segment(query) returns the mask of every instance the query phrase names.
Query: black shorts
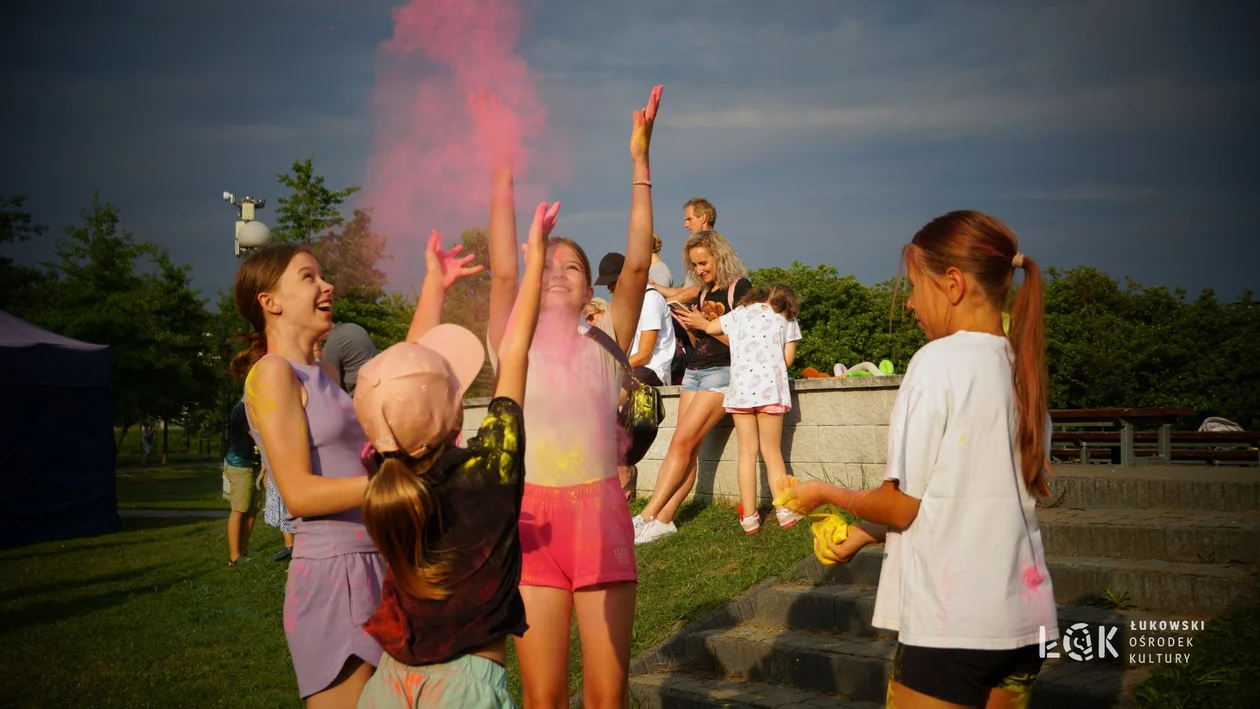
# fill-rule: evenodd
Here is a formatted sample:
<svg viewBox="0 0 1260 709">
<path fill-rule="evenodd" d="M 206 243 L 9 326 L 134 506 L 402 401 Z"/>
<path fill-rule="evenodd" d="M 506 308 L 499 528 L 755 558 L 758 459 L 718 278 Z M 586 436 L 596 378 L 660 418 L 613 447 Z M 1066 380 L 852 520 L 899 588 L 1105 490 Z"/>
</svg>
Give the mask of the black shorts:
<svg viewBox="0 0 1260 709">
<path fill-rule="evenodd" d="M 980 707 L 985 705 L 990 690 L 997 688 L 1020 694 L 1029 692 L 1044 663 L 1038 644 L 1011 650 L 983 650 L 932 648 L 905 645 L 898 643 L 892 673 L 892 680 L 907 688 L 942 701 L 967 706 Z"/>
</svg>

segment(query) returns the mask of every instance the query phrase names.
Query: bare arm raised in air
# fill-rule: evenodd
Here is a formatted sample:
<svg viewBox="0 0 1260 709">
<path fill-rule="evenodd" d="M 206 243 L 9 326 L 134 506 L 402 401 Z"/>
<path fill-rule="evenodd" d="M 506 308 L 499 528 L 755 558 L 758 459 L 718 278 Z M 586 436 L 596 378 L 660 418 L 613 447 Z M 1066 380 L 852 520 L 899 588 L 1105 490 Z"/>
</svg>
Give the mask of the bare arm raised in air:
<svg viewBox="0 0 1260 709">
<path fill-rule="evenodd" d="M 448 251 L 443 250 L 438 232 L 433 230 L 425 251 L 426 274 L 416 311 L 406 337 L 406 341 L 414 343 L 430 330 L 440 324 L 446 291 L 460 278 L 484 271 L 484 265 L 469 266 L 476 256 L 472 254 L 461 256 L 462 246 L 457 244 Z"/>
<path fill-rule="evenodd" d="M 290 364 L 279 356 L 269 356 L 261 359 L 251 370 L 245 382 L 245 401 L 249 418 L 261 435 L 263 449 L 267 451 L 269 464 L 281 497 L 292 515 L 299 517 L 316 517 L 349 510 L 361 506 L 369 477 L 331 478 L 313 475 L 306 415 L 302 399 L 303 390 Z"/>
<path fill-rule="evenodd" d="M 624 295 L 613 299 L 609 311 L 618 345 L 627 352 L 636 333 L 646 288 L 652 253 L 653 216 L 649 164 L 650 142 L 663 87 L 658 85 L 652 90 L 646 107 L 634 112 L 630 150 L 632 161 L 632 197 L 628 231 L 628 240 L 624 263 L 615 290 Z"/>
<path fill-rule="evenodd" d="M 551 205 L 545 203 L 538 205 L 525 246 L 525 270 L 523 279 L 498 352 L 499 362 L 494 397 L 508 397 L 522 406 L 525 392 L 529 351 L 536 328 L 539 312 L 542 289 L 542 274 L 546 256 L 547 240 L 555 225 L 560 206 L 558 202 Z"/>
<path fill-rule="evenodd" d="M 489 265 L 491 277 L 487 339 L 490 347 L 497 353 L 517 295 L 519 272 L 514 204 L 513 163 L 513 146 L 506 144 L 504 139 L 507 114 L 500 107 L 496 98 L 481 92 L 471 98 L 471 111 L 476 124 L 485 158 L 491 169 L 491 199 L 488 236 Z"/>
</svg>

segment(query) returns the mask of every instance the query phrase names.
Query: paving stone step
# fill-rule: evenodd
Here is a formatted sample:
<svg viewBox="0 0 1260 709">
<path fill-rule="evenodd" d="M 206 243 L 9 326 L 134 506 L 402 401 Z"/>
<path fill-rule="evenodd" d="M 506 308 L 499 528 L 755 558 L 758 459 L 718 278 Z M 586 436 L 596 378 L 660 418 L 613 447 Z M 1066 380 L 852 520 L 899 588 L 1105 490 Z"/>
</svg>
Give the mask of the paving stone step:
<svg viewBox="0 0 1260 709">
<path fill-rule="evenodd" d="M 1156 559 L 1174 562 L 1228 563 L 1260 564 L 1260 512 L 1225 512 L 1201 510 L 1119 509 L 1089 509 L 1060 507 L 1037 511 L 1046 554 L 1056 555 L 1129 559 Z"/>
<path fill-rule="evenodd" d="M 687 658 L 691 668 L 806 692 L 844 696 L 846 701 L 883 702 L 896 644 L 896 640 L 851 638 L 828 633 L 793 631 L 764 624 L 746 624 L 732 628 L 703 631 L 687 637 Z M 1150 667 L 1126 667 L 1112 663 L 1048 659 L 1034 689 L 1034 707 L 1110 707 L 1121 703 L 1135 684 L 1149 675 Z"/>
<path fill-rule="evenodd" d="M 1154 560 L 1112 559 L 1072 556 L 1047 555 L 1047 563 L 1054 586 L 1056 599 L 1060 604 L 1082 605 L 1109 591 L 1116 597 L 1125 598 L 1132 608 L 1163 612 L 1177 617 L 1181 614 L 1201 617 L 1218 615 L 1236 605 L 1251 602 L 1260 597 L 1260 580 L 1253 565 L 1173 562 Z M 797 564 L 789 579 L 818 585 L 836 583 L 844 584 L 877 585 L 883 557 L 883 546 L 873 545 L 858 553 L 850 563 L 824 566 L 812 556 Z"/>
<path fill-rule="evenodd" d="M 1233 511 L 1260 511 L 1260 467 L 1202 466 L 1158 466 L 1127 468 L 1104 465 L 1057 465 L 1049 477 L 1049 483 L 1055 500 L 1061 498 L 1057 506 L 1093 509 L 1167 509 Z"/>
<path fill-rule="evenodd" d="M 798 583 L 786 583 L 759 588 L 753 620 L 757 623 L 782 627 L 788 630 L 823 631 L 847 635 L 856 638 L 895 638 L 895 633 L 871 626 L 876 592 L 875 586 L 833 584 L 820 586 Z M 1208 618 L 1178 614 L 1175 619 L 1166 614 L 1083 605 L 1060 605 L 1057 612 L 1060 632 L 1077 623 L 1084 623 L 1091 638 L 1096 637 L 1098 626 L 1117 629 L 1112 641 L 1117 649 L 1128 647 L 1130 635 L 1146 636 L 1154 633 L 1147 628 L 1162 628 L 1158 634 L 1192 635 Z M 1168 630 L 1167 623 L 1172 620 L 1185 621 L 1188 627 Z M 1162 622 L 1165 626 L 1151 626 L 1146 624 Z"/>
<path fill-rule="evenodd" d="M 630 677 L 631 706 L 643 709 L 708 709 L 714 707 L 729 709 L 880 709 L 885 703 L 853 700 L 842 696 L 804 691 L 772 684 L 718 678 L 714 676 L 682 673 L 655 673 Z"/>
<path fill-rule="evenodd" d="M 1252 565 L 1169 562 L 1154 560 L 1109 559 L 1048 555 L 1046 560 L 1054 586 L 1056 600 L 1061 603 L 1079 604 L 1110 591 L 1112 596 L 1127 600 L 1127 604 L 1134 608 L 1162 613 L 1169 618 L 1217 616 L 1236 606 L 1253 602 L 1260 597 L 1260 578 Z"/>
</svg>

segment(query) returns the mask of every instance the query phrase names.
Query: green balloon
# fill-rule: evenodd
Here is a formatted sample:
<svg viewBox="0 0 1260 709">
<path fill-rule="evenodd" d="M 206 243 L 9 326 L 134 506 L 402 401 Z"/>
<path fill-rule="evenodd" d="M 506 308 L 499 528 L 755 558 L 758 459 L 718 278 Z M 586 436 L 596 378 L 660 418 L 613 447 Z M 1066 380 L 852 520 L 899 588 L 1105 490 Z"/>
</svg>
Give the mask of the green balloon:
<svg viewBox="0 0 1260 709">
<path fill-rule="evenodd" d="M 883 374 L 891 376 L 895 373 L 895 368 L 893 364 L 890 360 L 885 359 L 880 362 L 878 368 Z"/>
</svg>

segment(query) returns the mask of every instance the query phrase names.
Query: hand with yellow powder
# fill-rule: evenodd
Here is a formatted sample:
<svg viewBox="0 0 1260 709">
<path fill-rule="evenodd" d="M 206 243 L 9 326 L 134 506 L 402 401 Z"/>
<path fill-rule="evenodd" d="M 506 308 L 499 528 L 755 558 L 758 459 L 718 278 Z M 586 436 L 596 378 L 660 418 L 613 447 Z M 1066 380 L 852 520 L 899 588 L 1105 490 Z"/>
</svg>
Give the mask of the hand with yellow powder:
<svg viewBox="0 0 1260 709">
<path fill-rule="evenodd" d="M 838 509 L 830 505 L 824 505 L 811 512 L 811 531 L 814 537 L 814 554 L 825 565 L 837 564 L 840 560 L 834 553 L 834 547 L 838 546 L 848 537 L 849 525 Z"/>
<path fill-rule="evenodd" d="M 784 506 L 797 513 L 809 515 L 812 519 L 811 528 L 814 538 L 814 554 L 823 565 L 830 565 L 849 562 L 858 551 L 869 543 L 882 543 L 885 529 L 876 525 L 865 524 L 849 525 L 841 514 L 840 507 L 825 502 L 829 491 L 834 494 L 842 491 L 834 486 L 817 481 L 801 483 L 794 477 L 788 477 L 773 502 L 776 506 Z"/>
</svg>

